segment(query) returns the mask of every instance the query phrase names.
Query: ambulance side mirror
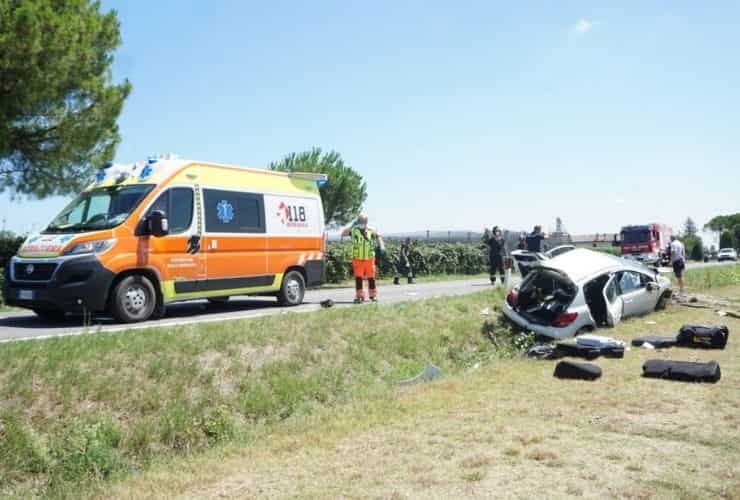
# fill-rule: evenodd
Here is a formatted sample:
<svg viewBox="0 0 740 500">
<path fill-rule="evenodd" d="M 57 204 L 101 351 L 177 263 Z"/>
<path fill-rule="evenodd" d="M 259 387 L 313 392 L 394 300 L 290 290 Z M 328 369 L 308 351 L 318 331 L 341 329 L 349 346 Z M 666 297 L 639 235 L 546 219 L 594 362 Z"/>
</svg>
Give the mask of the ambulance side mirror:
<svg viewBox="0 0 740 500">
<path fill-rule="evenodd" d="M 151 212 L 149 216 L 149 233 L 156 237 L 161 237 L 167 235 L 169 231 L 169 226 L 167 217 L 163 211 L 156 210 Z"/>
</svg>

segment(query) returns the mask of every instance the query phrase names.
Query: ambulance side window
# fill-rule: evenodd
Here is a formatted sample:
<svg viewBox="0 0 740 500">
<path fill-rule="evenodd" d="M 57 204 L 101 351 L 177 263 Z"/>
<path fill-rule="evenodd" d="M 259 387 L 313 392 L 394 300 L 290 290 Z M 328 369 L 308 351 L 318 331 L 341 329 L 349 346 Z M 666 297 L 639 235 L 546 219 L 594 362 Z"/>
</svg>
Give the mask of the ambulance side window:
<svg viewBox="0 0 740 500">
<path fill-rule="evenodd" d="M 193 191 L 189 188 L 171 188 L 170 207 L 168 214 L 170 230 L 170 234 L 174 234 L 181 233 L 189 229 L 191 225 L 193 212 Z"/>
<path fill-rule="evenodd" d="M 203 189 L 206 231 L 221 233 L 265 233 L 264 199 L 262 194 L 210 189 Z"/>
<path fill-rule="evenodd" d="M 193 214 L 193 191 L 189 188 L 171 188 L 162 193 L 150 207 L 147 212 L 147 216 L 152 212 L 156 210 L 164 212 L 168 219 L 170 235 L 182 233 L 190 228 Z"/>
</svg>

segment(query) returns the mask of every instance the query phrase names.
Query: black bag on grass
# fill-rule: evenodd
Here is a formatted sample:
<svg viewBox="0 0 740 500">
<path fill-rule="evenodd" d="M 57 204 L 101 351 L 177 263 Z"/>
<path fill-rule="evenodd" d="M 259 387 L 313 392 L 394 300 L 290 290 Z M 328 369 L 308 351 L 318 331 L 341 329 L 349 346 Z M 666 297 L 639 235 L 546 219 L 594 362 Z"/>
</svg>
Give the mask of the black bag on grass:
<svg viewBox="0 0 740 500">
<path fill-rule="evenodd" d="M 567 361 L 561 361 L 555 366 L 554 376 L 558 378 L 565 379 L 594 380 L 598 379 L 601 375 L 602 371 L 598 366 L 587 363 L 578 363 Z"/>
<path fill-rule="evenodd" d="M 644 337 L 639 337 L 632 340 L 632 345 L 638 347 L 642 346 L 645 342 L 652 344 L 656 348 L 661 348 L 672 347 L 677 345 L 677 341 L 676 337 L 648 336 L 642 336 Z"/>
<path fill-rule="evenodd" d="M 555 350 L 555 358 L 568 357 L 578 357 L 588 360 L 592 360 L 602 356 L 609 358 L 624 358 L 624 348 L 620 346 L 597 347 L 587 346 L 571 343 L 557 343 Z"/>
<path fill-rule="evenodd" d="M 600 356 L 601 353 L 599 348 L 590 347 L 572 343 L 557 343 L 555 349 L 555 357 L 558 358 L 567 356 L 583 358 L 589 360 L 593 360 Z"/>
<path fill-rule="evenodd" d="M 677 336 L 677 344 L 686 347 L 693 347 L 713 349 L 724 349 L 728 340 L 729 330 L 726 326 L 711 326 L 689 325 L 685 325 L 681 327 Z"/>
<path fill-rule="evenodd" d="M 643 365 L 643 376 L 650 378 L 661 378 L 680 381 L 703 382 L 715 383 L 720 380 L 721 376 L 720 366 L 714 360 L 707 363 L 665 360 L 648 360 Z"/>
<path fill-rule="evenodd" d="M 611 346 L 609 347 L 602 347 L 599 352 L 606 358 L 624 358 L 624 347 L 620 346 Z"/>
</svg>

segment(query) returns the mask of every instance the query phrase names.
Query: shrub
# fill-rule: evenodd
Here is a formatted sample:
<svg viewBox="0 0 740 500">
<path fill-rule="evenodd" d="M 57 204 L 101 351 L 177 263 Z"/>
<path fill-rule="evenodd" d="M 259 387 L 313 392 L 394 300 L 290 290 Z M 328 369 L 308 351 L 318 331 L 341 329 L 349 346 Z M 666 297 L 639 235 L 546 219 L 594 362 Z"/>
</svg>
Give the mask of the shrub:
<svg viewBox="0 0 740 500">
<path fill-rule="evenodd" d="M 703 244 L 700 238 L 694 245 L 691 250 L 690 255 L 690 259 L 696 261 L 702 261 L 704 257 L 704 253 Z"/>
<path fill-rule="evenodd" d="M 24 241 L 24 237 L 16 235 L 11 232 L 6 231 L 4 232 L 0 232 L 0 269 L 4 269 L 11 257 L 16 254 L 19 248 Z"/>
<path fill-rule="evenodd" d="M 479 274 L 487 271 L 488 263 L 487 247 L 483 244 L 434 242 L 435 243 L 420 243 L 414 247 L 410 255 L 411 264 L 416 275 L 463 274 Z M 326 257 L 326 278 L 328 283 L 337 283 L 350 279 L 352 275 L 352 249 L 350 243 L 330 243 L 327 248 Z M 376 257 L 377 269 L 379 278 L 390 277 L 395 274 L 397 264 L 400 258 L 400 243 L 394 242 L 388 242 L 386 246 L 386 255 Z"/>
</svg>

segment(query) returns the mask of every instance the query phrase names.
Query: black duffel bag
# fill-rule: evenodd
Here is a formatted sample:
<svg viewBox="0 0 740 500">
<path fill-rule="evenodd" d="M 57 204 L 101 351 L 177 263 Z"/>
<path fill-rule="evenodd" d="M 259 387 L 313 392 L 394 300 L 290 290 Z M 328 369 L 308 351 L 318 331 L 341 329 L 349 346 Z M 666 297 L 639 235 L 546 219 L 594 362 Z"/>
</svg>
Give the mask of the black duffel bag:
<svg viewBox="0 0 740 500">
<path fill-rule="evenodd" d="M 729 334 L 729 329 L 725 326 L 684 325 L 680 329 L 676 339 L 679 346 L 704 348 L 713 349 L 724 349 L 728 340 Z"/>
<path fill-rule="evenodd" d="M 633 346 L 640 347 L 646 342 L 651 344 L 656 348 L 661 348 L 672 347 L 677 345 L 676 337 L 647 336 L 642 337 L 634 338 L 631 342 Z"/>
<path fill-rule="evenodd" d="M 597 380 L 602 374 L 601 368 L 595 365 L 587 363 L 578 363 L 567 361 L 561 361 L 555 366 L 554 376 L 558 378 L 586 380 Z"/>
<path fill-rule="evenodd" d="M 716 361 L 711 361 L 707 363 L 665 360 L 655 360 L 647 360 L 643 365 L 643 376 L 650 378 L 661 378 L 680 381 L 705 382 L 715 383 L 721 379 L 721 372 L 720 367 Z"/>
<path fill-rule="evenodd" d="M 588 346 L 585 346 L 574 343 L 557 343 L 555 347 L 555 358 L 566 357 L 577 357 L 592 360 L 598 358 L 601 354 L 600 349 Z"/>
</svg>

